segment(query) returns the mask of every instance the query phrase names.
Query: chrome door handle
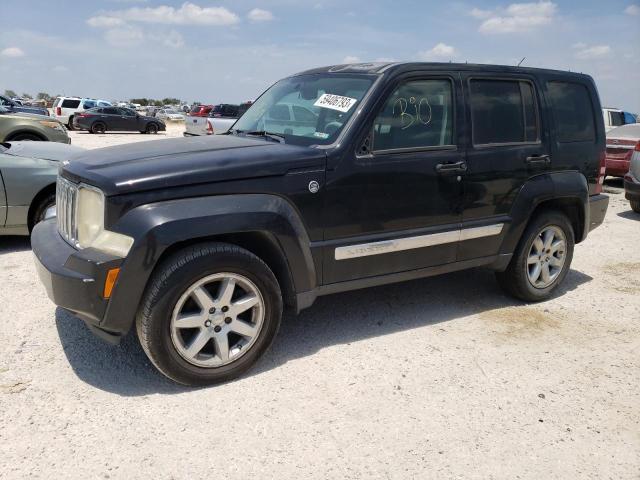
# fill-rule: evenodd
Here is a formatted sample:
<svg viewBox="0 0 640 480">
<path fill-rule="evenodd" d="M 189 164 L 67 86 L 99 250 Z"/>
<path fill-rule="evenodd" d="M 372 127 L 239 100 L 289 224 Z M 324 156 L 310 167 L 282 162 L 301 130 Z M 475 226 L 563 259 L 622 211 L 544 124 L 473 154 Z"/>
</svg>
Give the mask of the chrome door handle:
<svg viewBox="0 0 640 480">
<path fill-rule="evenodd" d="M 437 173 L 453 173 L 466 172 L 467 168 L 466 162 L 460 161 L 461 162 L 449 163 L 437 164 L 435 168 Z"/>
<path fill-rule="evenodd" d="M 550 160 L 550 156 L 545 154 L 546 155 L 536 155 L 530 156 L 526 158 L 526 163 L 534 165 L 544 164 L 545 165 L 550 164 L 551 158 Z"/>
</svg>

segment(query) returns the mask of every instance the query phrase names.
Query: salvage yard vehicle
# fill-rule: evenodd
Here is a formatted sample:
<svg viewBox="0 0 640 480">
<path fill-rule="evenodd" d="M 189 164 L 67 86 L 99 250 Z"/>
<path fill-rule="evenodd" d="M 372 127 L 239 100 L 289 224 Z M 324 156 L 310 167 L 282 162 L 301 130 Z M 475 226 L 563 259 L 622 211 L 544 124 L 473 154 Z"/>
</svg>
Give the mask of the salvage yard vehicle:
<svg viewBox="0 0 640 480">
<path fill-rule="evenodd" d="M 226 104 L 215 105 L 206 116 L 188 116 L 185 121 L 185 129 L 184 136 L 189 136 L 223 134 L 227 132 L 233 125 L 239 117 L 243 115 L 251 104 L 249 103 L 244 103 L 240 105 Z"/>
<path fill-rule="evenodd" d="M 155 117 L 161 119 L 165 121 L 178 122 L 182 122 L 185 120 L 185 116 L 177 110 L 172 108 L 164 108 L 156 112 Z"/>
<path fill-rule="evenodd" d="M 127 108 L 110 106 L 110 107 L 93 108 L 82 113 L 77 113 L 74 118 L 74 129 L 81 130 L 85 130 L 95 134 L 103 134 L 108 131 L 137 131 L 141 133 L 157 134 L 160 131 L 166 131 L 166 124 L 160 119 L 141 115 L 135 111 Z"/>
<path fill-rule="evenodd" d="M 103 100 L 98 100 L 89 98 L 69 97 L 57 97 L 54 102 L 52 108 L 52 116 L 68 126 L 69 130 L 73 130 L 74 126 L 74 119 L 76 115 L 90 109 L 97 107 L 104 107 L 111 106 L 111 102 Z"/>
<path fill-rule="evenodd" d="M 55 217 L 55 203 L 56 181 L 58 168 L 61 161 L 68 160 L 76 154 L 85 150 L 74 146 L 51 142 L 13 142 L 0 144 L 0 235 L 28 235 L 35 224 L 45 219 Z"/>
<path fill-rule="evenodd" d="M 629 171 L 624 178 L 625 198 L 630 201 L 630 205 L 633 211 L 640 214 L 640 140 L 635 146 L 631 156 Z"/>
<path fill-rule="evenodd" d="M 65 127 L 62 123 L 48 116 L 37 115 L 26 113 L 13 113 L 9 111 L 4 107 L 0 107 L 0 142 L 19 141 L 48 141 L 69 144 L 71 140 Z"/>
<path fill-rule="evenodd" d="M 609 198 L 601 193 L 604 175 L 605 133 L 596 87 L 590 76 L 553 70 L 483 65 L 422 63 L 348 64 L 315 69 L 278 81 L 257 100 L 226 135 L 138 143 L 90 151 L 61 169 L 57 184 L 58 218 L 37 224 L 31 237 L 37 270 L 51 300 L 81 318 L 98 336 L 115 343 L 135 325 L 142 347 L 154 365 L 166 376 L 185 385 L 213 384 L 240 376 L 263 355 L 277 333 L 284 307 L 296 312 L 311 306 L 318 296 L 483 266 L 494 270 L 504 291 L 527 302 L 549 299 L 569 272 L 575 245 L 604 220 Z M 271 121 L 296 105 L 313 113 L 315 127 L 310 129 L 311 118 Z"/>
<path fill-rule="evenodd" d="M 606 135 L 607 142 L 606 147 L 606 176 L 624 177 L 629 170 L 631 157 L 634 152 L 640 145 L 640 124 L 634 123 L 611 129 Z"/>
</svg>

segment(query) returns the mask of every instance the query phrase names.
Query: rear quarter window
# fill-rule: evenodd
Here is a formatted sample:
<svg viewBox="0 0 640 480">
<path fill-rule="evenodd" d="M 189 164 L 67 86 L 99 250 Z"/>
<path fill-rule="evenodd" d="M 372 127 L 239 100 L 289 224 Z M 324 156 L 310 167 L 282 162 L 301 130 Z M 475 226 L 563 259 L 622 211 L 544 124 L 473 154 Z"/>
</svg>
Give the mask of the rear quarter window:
<svg viewBox="0 0 640 480">
<path fill-rule="evenodd" d="M 70 108 L 75 109 L 76 107 L 77 109 L 80 104 L 80 100 L 66 99 L 62 101 L 61 107 L 64 108 Z"/>
<path fill-rule="evenodd" d="M 595 141 L 595 120 L 593 107 L 589 91 L 585 85 L 571 82 L 553 81 L 548 83 L 548 89 L 556 125 L 557 141 L 562 143 Z"/>
</svg>

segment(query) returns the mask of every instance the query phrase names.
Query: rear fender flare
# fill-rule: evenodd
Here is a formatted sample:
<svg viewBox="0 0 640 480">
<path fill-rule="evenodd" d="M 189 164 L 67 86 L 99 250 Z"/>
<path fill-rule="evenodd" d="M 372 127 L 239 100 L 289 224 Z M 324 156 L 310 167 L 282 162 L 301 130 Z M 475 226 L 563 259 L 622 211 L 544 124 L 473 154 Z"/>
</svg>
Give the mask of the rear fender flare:
<svg viewBox="0 0 640 480">
<path fill-rule="evenodd" d="M 542 208 L 546 205 L 553 208 L 567 202 L 578 206 L 583 220 L 581 230 L 574 232 L 577 243 L 586 238 L 588 230 L 589 206 L 589 197 L 587 179 L 581 173 L 573 171 L 543 174 L 534 177 L 525 183 L 517 195 L 511 210 L 511 219 L 504 237 L 500 251 L 501 254 L 510 254 L 514 252 L 525 229 L 536 209 Z"/>
</svg>

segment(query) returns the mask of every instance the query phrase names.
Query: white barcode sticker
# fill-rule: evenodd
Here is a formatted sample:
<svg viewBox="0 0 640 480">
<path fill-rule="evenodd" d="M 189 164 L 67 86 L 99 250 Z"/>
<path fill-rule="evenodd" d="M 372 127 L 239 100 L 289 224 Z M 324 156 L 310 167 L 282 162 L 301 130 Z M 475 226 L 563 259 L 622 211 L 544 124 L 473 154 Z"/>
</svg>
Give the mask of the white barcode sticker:
<svg viewBox="0 0 640 480">
<path fill-rule="evenodd" d="M 318 99 L 314 104 L 314 106 L 331 109 L 343 112 L 348 112 L 357 101 L 357 99 L 331 94 L 324 93 L 326 94 L 321 95 Z"/>
</svg>

